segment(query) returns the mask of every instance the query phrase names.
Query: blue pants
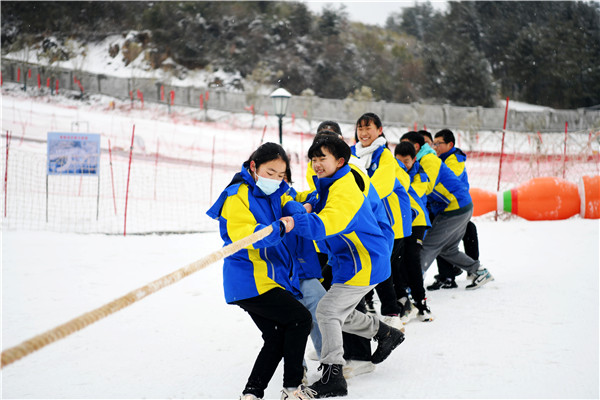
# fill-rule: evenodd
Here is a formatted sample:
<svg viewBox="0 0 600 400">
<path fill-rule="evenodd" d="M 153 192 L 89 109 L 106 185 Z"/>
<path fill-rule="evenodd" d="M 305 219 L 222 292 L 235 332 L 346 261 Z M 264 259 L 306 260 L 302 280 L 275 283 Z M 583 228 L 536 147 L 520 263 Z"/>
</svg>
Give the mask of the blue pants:
<svg viewBox="0 0 600 400">
<path fill-rule="evenodd" d="M 325 294 L 326 290 L 318 279 L 312 278 L 313 279 L 300 280 L 300 290 L 303 294 L 303 298 L 299 300 L 310 312 L 313 320 L 310 336 L 318 357 L 320 358 L 322 345 L 322 338 L 316 317 L 316 311 L 318 303 Z"/>
</svg>

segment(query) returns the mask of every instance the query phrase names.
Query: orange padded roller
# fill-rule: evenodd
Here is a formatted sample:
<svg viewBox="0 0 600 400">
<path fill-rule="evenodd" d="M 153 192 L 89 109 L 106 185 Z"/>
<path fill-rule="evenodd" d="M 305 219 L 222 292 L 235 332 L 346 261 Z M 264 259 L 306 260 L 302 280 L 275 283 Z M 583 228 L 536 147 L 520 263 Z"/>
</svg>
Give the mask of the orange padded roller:
<svg viewBox="0 0 600 400">
<path fill-rule="evenodd" d="M 482 189 L 476 188 L 471 188 L 469 190 L 473 203 L 473 216 L 479 216 L 487 213 L 496 210 L 497 204 L 497 198 L 496 194 Z"/>
<path fill-rule="evenodd" d="M 531 180 L 513 189 L 498 194 L 498 209 L 518 215 L 528 220 L 555 220 L 566 219 L 580 212 L 580 200 L 577 185 L 562 179 L 554 177 L 539 177 Z"/>
<path fill-rule="evenodd" d="M 580 215 L 585 218 L 594 219 L 600 219 L 600 176 L 583 176 L 579 182 L 580 210 Z"/>
</svg>

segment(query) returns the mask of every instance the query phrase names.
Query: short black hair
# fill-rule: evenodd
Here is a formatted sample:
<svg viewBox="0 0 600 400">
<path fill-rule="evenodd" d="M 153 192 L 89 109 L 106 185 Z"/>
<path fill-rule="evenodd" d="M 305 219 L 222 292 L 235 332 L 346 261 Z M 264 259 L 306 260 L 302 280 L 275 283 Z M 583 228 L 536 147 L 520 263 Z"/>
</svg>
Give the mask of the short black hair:
<svg viewBox="0 0 600 400">
<path fill-rule="evenodd" d="M 311 159 L 314 157 L 320 157 L 325 156 L 321 148 L 326 148 L 336 159 L 343 158 L 345 161 L 344 165 L 348 163 L 351 155 L 351 149 L 345 141 L 336 136 L 330 135 L 323 135 L 323 136 L 314 141 L 308 151 L 308 158 Z"/>
<path fill-rule="evenodd" d="M 405 139 L 414 144 L 419 144 L 421 147 L 424 146 L 425 142 L 423 135 L 415 131 L 410 131 L 402 135 L 401 140 L 405 140 Z"/>
<path fill-rule="evenodd" d="M 420 130 L 417 132 L 423 136 L 427 136 L 433 143 L 433 138 L 430 132 L 426 130 Z"/>
<path fill-rule="evenodd" d="M 403 141 L 405 142 L 401 142 L 396 146 L 394 155 L 406 156 L 409 156 L 414 159 L 416 156 L 416 151 L 413 144 L 410 142 Z"/>
<path fill-rule="evenodd" d="M 355 126 L 355 141 L 358 143 L 357 127 L 367 126 L 372 122 L 376 127 L 378 129 L 382 127 L 382 123 L 381 120 L 377 114 L 368 112 L 364 114 L 360 117 L 358 119 Z"/>
<path fill-rule="evenodd" d="M 318 131 L 313 140 L 313 142 L 320 138 L 321 137 L 327 135 L 335 137 L 342 138 L 342 135 L 334 131 L 325 129 L 326 130 L 322 130 Z"/>
<path fill-rule="evenodd" d="M 443 137 L 445 143 L 451 143 L 455 146 L 455 137 L 452 131 L 448 129 L 443 129 L 438 132 L 435 135 L 436 138 L 441 137 Z"/>
<path fill-rule="evenodd" d="M 324 121 L 320 123 L 317 129 L 317 134 L 321 133 L 323 131 L 331 131 L 339 135 L 339 136 L 343 136 L 339 125 L 337 122 L 328 120 L 329 121 Z"/>
</svg>

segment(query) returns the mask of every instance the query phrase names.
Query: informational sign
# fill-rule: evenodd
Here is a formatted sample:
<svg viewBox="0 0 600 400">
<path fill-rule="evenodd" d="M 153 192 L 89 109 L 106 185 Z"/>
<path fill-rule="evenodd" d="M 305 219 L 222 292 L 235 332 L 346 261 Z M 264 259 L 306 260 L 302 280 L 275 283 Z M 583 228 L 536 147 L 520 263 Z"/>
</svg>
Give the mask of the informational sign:
<svg viewBox="0 0 600 400">
<path fill-rule="evenodd" d="M 100 162 L 100 134 L 80 133 L 70 133 L 48 132 L 47 143 L 47 158 L 48 162 L 47 175 L 69 174 L 76 175 L 98 175 Z"/>
</svg>

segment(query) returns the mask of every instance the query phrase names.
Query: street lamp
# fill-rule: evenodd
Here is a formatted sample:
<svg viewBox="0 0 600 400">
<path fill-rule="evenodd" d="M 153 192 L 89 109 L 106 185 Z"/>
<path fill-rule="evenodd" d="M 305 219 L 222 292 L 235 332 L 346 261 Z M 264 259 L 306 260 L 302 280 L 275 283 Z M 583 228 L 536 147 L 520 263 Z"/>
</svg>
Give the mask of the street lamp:
<svg viewBox="0 0 600 400">
<path fill-rule="evenodd" d="M 279 139 L 281 145 L 282 143 L 282 119 L 285 115 L 287 110 L 288 102 L 292 95 L 286 90 L 282 88 L 277 88 L 270 96 L 273 101 L 275 112 L 279 119 Z"/>
</svg>

